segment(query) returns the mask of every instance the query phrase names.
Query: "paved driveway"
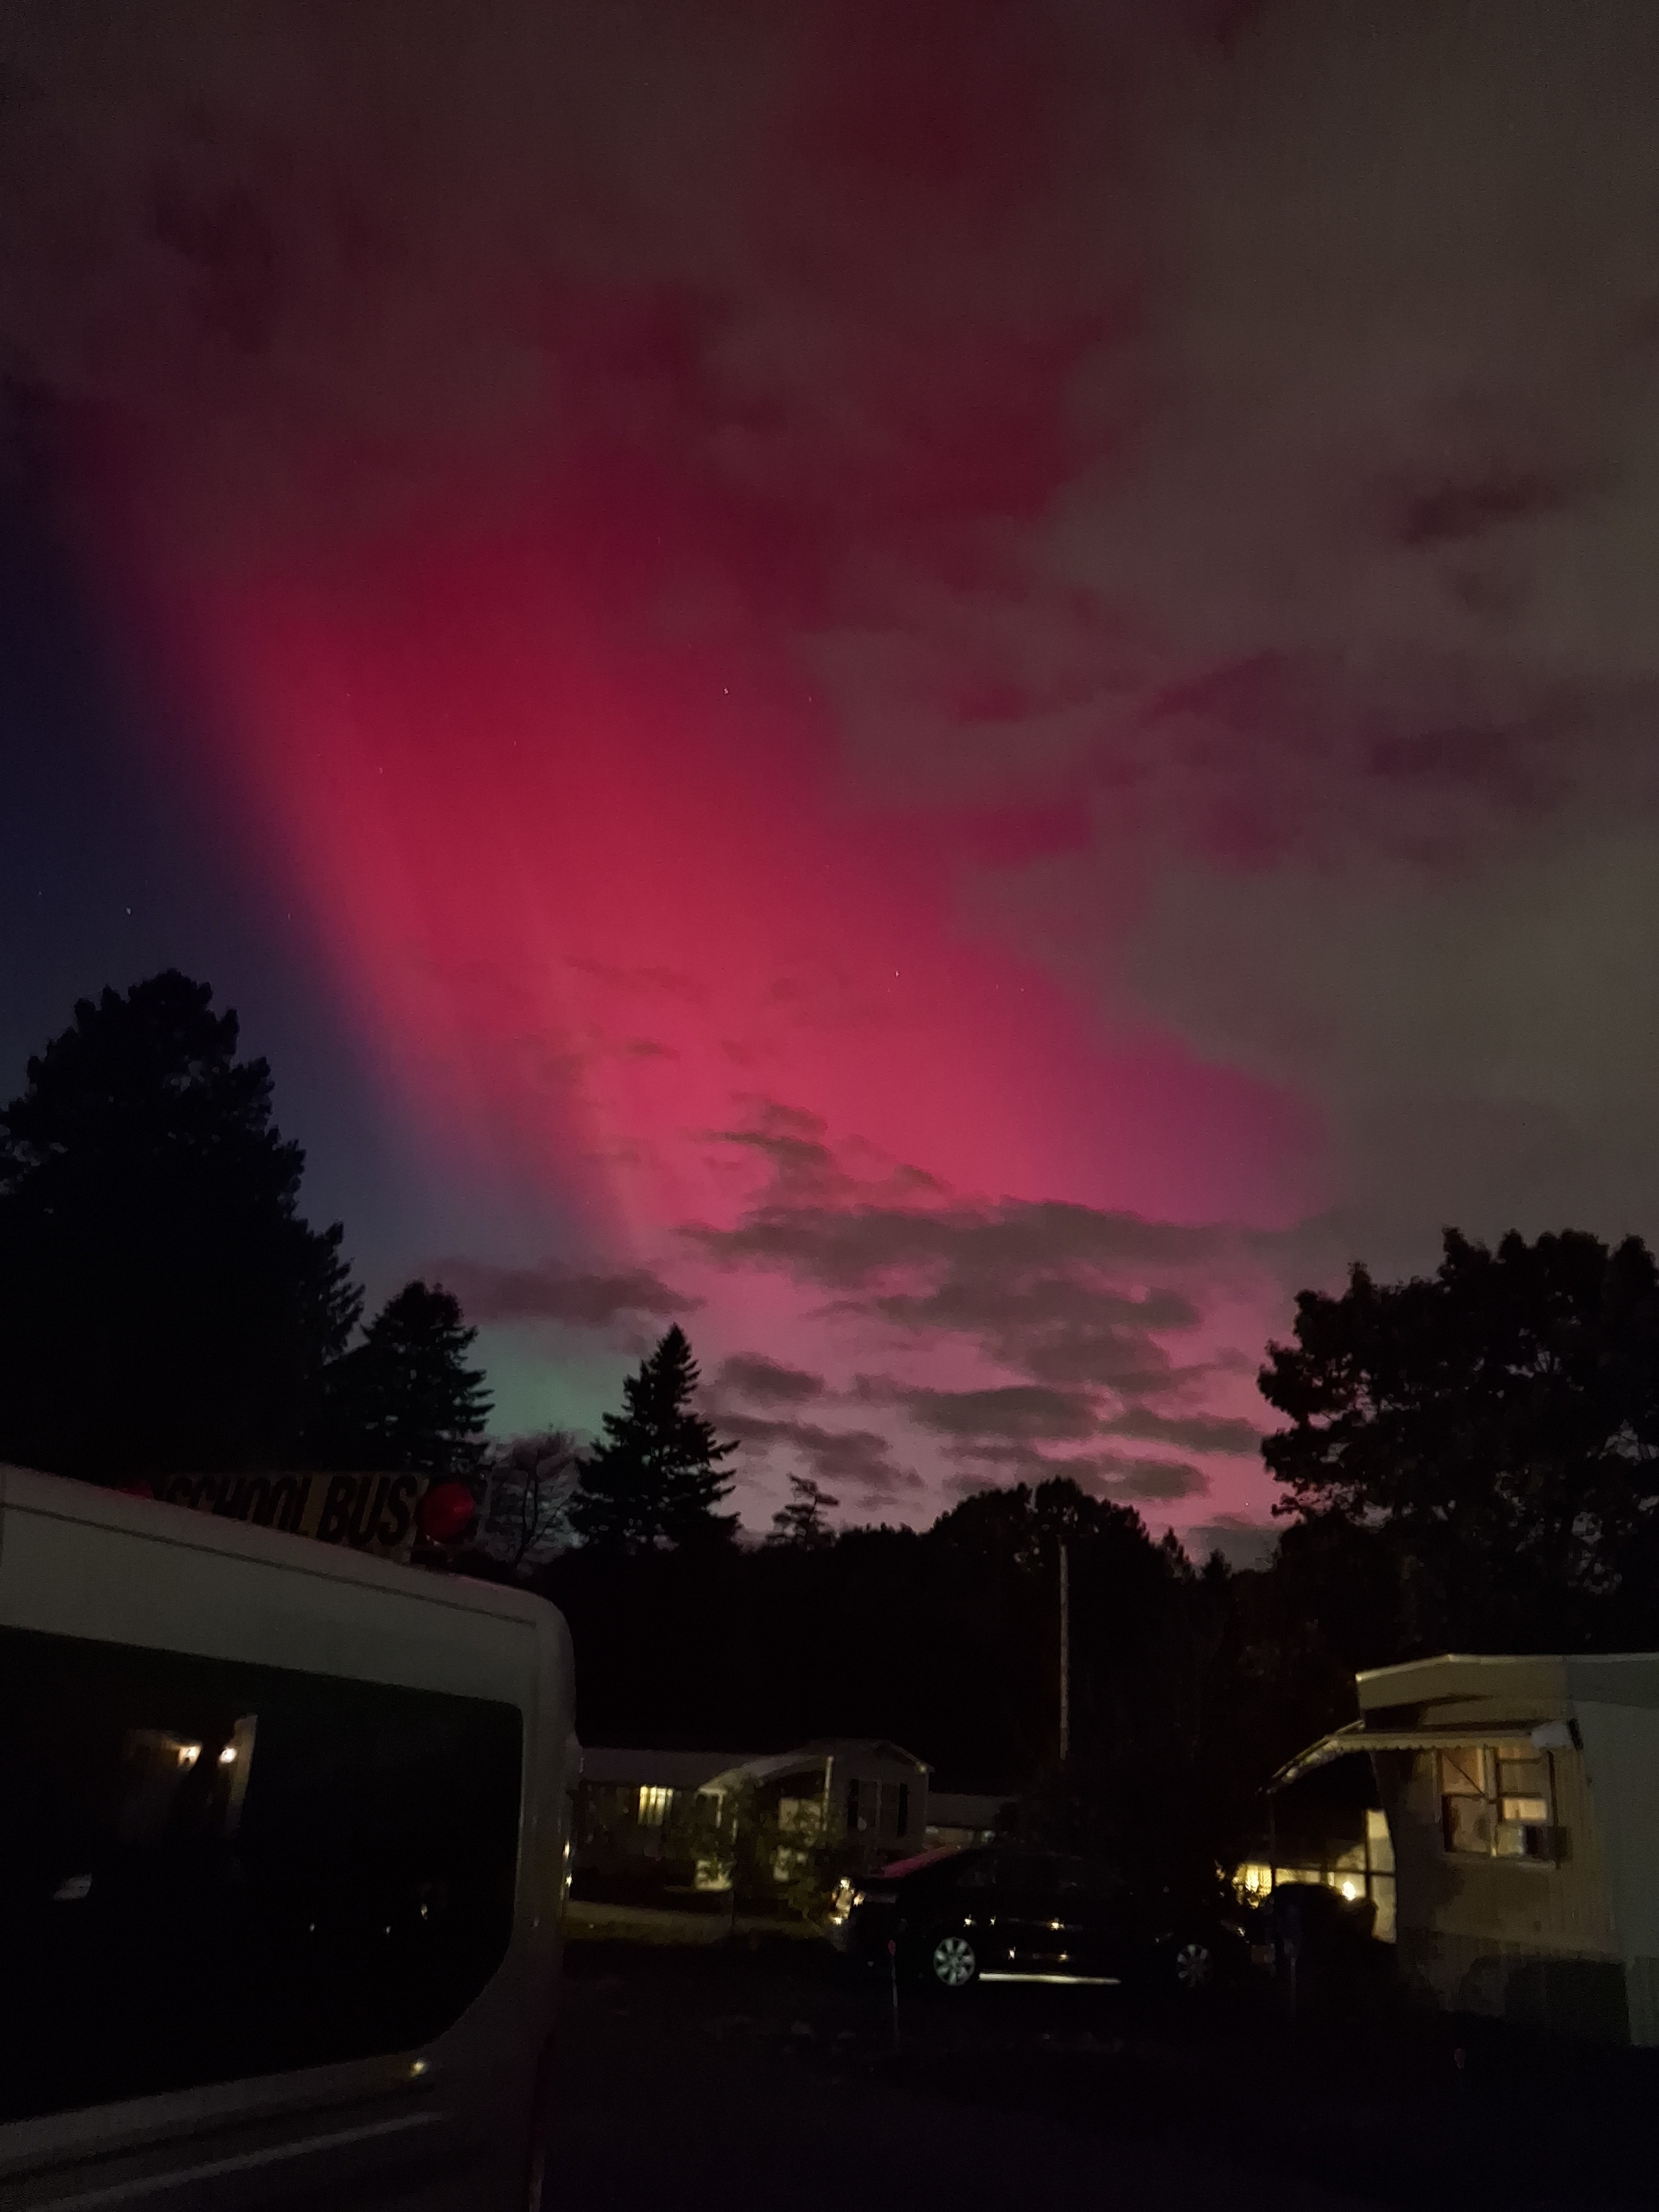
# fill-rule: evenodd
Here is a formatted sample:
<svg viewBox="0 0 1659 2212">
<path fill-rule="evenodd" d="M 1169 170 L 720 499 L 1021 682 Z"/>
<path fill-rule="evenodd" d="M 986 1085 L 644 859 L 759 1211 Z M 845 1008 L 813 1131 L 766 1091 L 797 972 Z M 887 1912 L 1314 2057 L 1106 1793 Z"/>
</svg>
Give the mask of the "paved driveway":
<svg viewBox="0 0 1659 2212">
<path fill-rule="evenodd" d="M 1326 2190 L 1238 2168 L 1160 2127 L 1146 2138 L 961 2094 L 955 2069 L 984 2062 L 1010 2032 L 1024 2051 L 1060 2069 L 1109 2074 L 1120 2058 L 1109 2020 L 931 2004 L 902 2019 L 900 2051 L 892 2052 L 890 2017 L 878 1991 L 860 1996 L 796 1965 L 573 1948 L 557 2079 L 559 2202 L 574 2212 L 705 2205 L 781 2212 L 1018 2211 L 1043 2205 L 1245 2212 L 1331 2212 L 1352 2200 Z"/>
</svg>

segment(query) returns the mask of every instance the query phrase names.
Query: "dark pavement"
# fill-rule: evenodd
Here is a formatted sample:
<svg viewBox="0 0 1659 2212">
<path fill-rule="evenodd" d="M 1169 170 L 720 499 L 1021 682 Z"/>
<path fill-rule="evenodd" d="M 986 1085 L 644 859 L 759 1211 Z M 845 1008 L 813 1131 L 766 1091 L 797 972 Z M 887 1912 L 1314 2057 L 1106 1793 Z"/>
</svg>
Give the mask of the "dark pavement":
<svg viewBox="0 0 1659 2212">
<path fill-rule="evenodd" d="M 846 1991 L 806 1961 L 581 1948 L 573 1950 L 567 1984 L 557 2095 L 559 2202 L 576 2212 L 680 2204 L 788 2208 L 788 2212 L 884 2212 L 1071 2203 L 1100 2207 L 1276 2207 L 1282 2212 L 1323 2212 L 1352 2201 L 1339 2192 L 1241 2168 L 1162 2128 L 1139 2140 L 1041 2111 L 1001 2106 L 972 2094 L 972 2068 L 1009 2034 L 1042 2066 L 1098 2072 L 1115 2064 L 1113 2026 L 1075 2008 L 992 2003 L 993 1991 L 974 1992 L 963 2008 L 921 1998 L 903 2006 L 896 2053 L 884 1993 Z"/>
<path fill-rule="evenodd" d="M 823 1946 L 779 1942 L 677 1950 L 592 1942 L 570 1947 L 556 2083 L 558 2203 L 574 2212 L 678 2205 L 872 2212 L 1059 2205 L 1325 2212 L 1360 2204 L 1436 2212 L 1500 2203 L 1507 2212 L 1659 2203 L 1651 2120 L 1659 2106 L 1656 2056 L 1547 2045 L 1474 2024 L 1381 2014 L 1289 2023 L 1267 1985 L 1252 1983 L 1208 2002 L 1135 2008 L 1113 1996 L 1076 1990 L 975 1990 L 960 2000 L 905 1996 L 896 2036 L 886 1990 L 848 1983 Z"/>
</svg>

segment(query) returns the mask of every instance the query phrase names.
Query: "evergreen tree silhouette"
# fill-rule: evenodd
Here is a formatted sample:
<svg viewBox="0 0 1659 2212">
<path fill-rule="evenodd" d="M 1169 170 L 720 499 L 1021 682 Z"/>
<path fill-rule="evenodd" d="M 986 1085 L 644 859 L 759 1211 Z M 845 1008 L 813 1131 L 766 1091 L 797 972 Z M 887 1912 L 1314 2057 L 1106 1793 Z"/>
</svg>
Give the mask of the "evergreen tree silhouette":
<svg viewBox="0 0 1659 2212">
<path fill-rule="evenodd" d="M 485 1453 L 483 1433 L 490 1407 L 483 1370 L 465 1364 L 477 1331 L 466 1324 L 457 1297 L 441 1287 L 415 1279 L 393 1296 L 366 1327 L 363 1341 L 337 1362 L 327 1380 L 330 1404 L 328 1455 L 335 1464 L 454 1475 L 467 1475 L 478 1468 Z"/>
<path fill-rule="evenodd" d="M 834 1543 L 835 1531 L 826 1518 L 827 1511 L 838 1506 L 840 1500 L 829 1493 L 814 1480 L 794 1473 L 790 1476 L 791 1500 L 773 1516 L 771 1530 L 766 1540 L 768 1545 L 818 1549 Z"/>
<path fill-rule="evenodd" d="M 73 1024 L 27 1063 L 27 1089 L 0 1112 L 0 1458 L 106 1481 L 173 1469 L 228 1469 L 301 1464 L 326 1365 L 343 1350 L 362 1302 L 340 1254 L 341 1227 L 313 1231 L 297 1210 L 305 1154 L 273 1125 L 270 1069 L 263 1058 L 239 1061 L 236 1014 L 213 1012 L 211 988 L 173 970 L 76 1006 Z"/>
<path fill-rule="evenodd" d="M 715 1510 L 733 1486 L 720 1463 L 738 1449 L 734 1443 L 717 1443 L 714 1425 L 690 1409 L 700 1374 L 684 1332 L 674 1324 L 623 1387 L 624 1411 L 604 1416 L 605 1439 L 585 1460 L 570 1510 L 571 1524 L 587 1547 L 624 1553 L 731 1540 L 738 1518 Z"/>
</svg>

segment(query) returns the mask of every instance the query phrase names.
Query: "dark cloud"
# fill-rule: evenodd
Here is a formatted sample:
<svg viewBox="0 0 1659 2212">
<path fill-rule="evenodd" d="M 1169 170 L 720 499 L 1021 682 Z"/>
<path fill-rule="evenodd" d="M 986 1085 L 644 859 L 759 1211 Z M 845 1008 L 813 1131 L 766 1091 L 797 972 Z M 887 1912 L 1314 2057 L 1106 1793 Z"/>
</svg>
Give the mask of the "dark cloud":
<svg viewBox="0 0 1659 2212">
<path fill-rule="evenodd" d="M 1137 1406 L 1101 1424 L 1105 1432 L 1141 1441 L 1180 1446 L 1190 1450 L 1255 1455 L 1260 1449 L 1261 1432 L 1246 1420 L 1200 1413 L 1171 1414 Z"/>
<path fill-rule="evenodd" d="M 1222 1273 L 1260 1267 L 1236 1233 L 1217 1227 L 1188 1227 L 1061 1202 L 967 1205 L 933 1191 L 893 1196 L 890 1172 L 879 1203 L 830 1144 L 823 1123 L 767 1103 L 751 1128 L 728 1133 L 724 1141 L 749 1146 L 765 1164 L 767 1181 L 758 1202 L 729 1231 L 696 1226 L 686 1232 L 694 1248 L 726 1268 L 771 1268 L 835 1295 L 825 1317 L 878 1326 L 918 1347 L 955 1340 L 1024 1380 L 951 1389 L 884 1374 L 859 1374 L 847 1395 L 854 1403 L 882 1405 L 940 1443 L 968 1481 L 1067 1474 L 1107 1493 L 1166 1500 L 1196 1494 L 1206 1479 L 1184 1462 L 1124 1457 L 1110 1449 L 1060 1455 L 1048 1448 L 1114 1435 L 1198 1450 L 1250 1450 L 1255 1440 L 1245 1423 L 1188 1413 L 1158 1416 L 1145 1402 L 1191 1387 L 1204 1370 L 1176 1364 L 1161 1337 L 1199 1328 L 1202 1315 L 1193 1289 Z"/>
<path fill-rule="evenodd" d="M 1092 1402 L 1084 1393 L 1057 1390 L 1035 1385 L 1015 1385 L 953 1391 L 926 1388 L 901 1388 L 887 1392 L 917 1425 L 948 1437 L 1079 1438 L 1093 1434 L 1099 1424 Z M 875 1395 L 878 1387 L 868 1377 L 860 1379 L 866 1395 Z"/>
<path fill-rule="evenodd" d="M 801 1404 L 823 1395 L 826 1386 L 823 1376 L 786 1365 L 761 1354 L 738 1354 L 725 1359 L 714 1382 L 716 1393 L 734 1395 L 760 1405 Z"/>
<path fill-rule="evenodd" d="M 550 1261 L 537 1267 L 519 1267 L 473 1260 L 451 1259 L 440 1263 L 435 1271 L 460 1299 L 470 1320 L 496 1322 L 544 1319 L 585 1328 L 606 1329 L 625 1316 L 644 1315 L 672 1319 L 696 1310 L 703 1301 L 676 1291 L 647 1268 L 636 1268 L 608 1274 L 571 1272 Z"/>
<path fill-rule="evenodd" d="M 726 1268 L 773 1268 L 806 1285 L 836 1291 L 831 1314 L 874 1322 L 920 1342 L 956 1336 L 973 1342 L 985 1358 L 1030 1380 L 1006 1405 L 1048 1408 L 1066 1422 L 1079 1422 L 1083 1392 L 1107 1389 L 1128 1401 L 1165 1392 L 1187 1377 L 1159 1339 L 1198 1327 L 1201 1312 L 1193 1288 L 1214 1273 L 1261 1266 L 1226 1230 L 1163 1224 L 1075 1205 L 1008 1200 L 981 1206 L 933 1202 L 869 1204 L 818 1138 L 803 1158 L 792 1147 L 810 1141 L 779 1134 L 765 1137 L 775 1178 L 763 1200 L 731 1231 L 695 1226 L 685 1232 L 696 1249 Z M 939 1428 L 951 1417 L 951 1393 L 915 1397 L 915 1418 Z M 835 1181 L 854 1194 L 839 1204 L 793 1195 L 809 1179 L 821 1189 Z"/>
<path fill-rule="evenodd" d="M 827 1141 L 827 1124 L 822 1117 L 769 1100 L 758 1100 L 751 1127 L 713 1133 L 714 1142 L 755 1154 L 769 1169 L 775 1204 L 805 1206 L 830 1200 L 852 1187 Z"/>
<path fill-rule="evenodd" d="M 1127 1504 L 1168 1504 L 1206 1494 L 1211 1486 L 1207 1474 L 1189 1462 L 1103 1452 L 1079 1454 L 1048 1453 L 1024 1442 L 978 1443 L 957 1446 L 950 1455 L 957 1462 L 956 1470 L 945 1478 L 945 1489 L 957 1495 L 1019 1482 L 1032 1485 L 1054 1479 L 1068 1479 L 1092 1495 Z"/>
<path fill-rule="evenodd" d="M 584 447 L 618 457 L 617 482 L 715 480 L 758 526 L 713 588 L 778 614 L 777 663 L 808 670 L 858 799 L 984 815 L 977 890 L 1017 945 L 1123 1021 L 1304 1103 L 1358 1249 L 1431 1248 L 1437 1225 L 1659 1224 L 1650 1129 L 1659 1085 L 1659 762 L 1650 550 L 1658 497 L 1659 16 L 1649 0 L 1463 0 L 1378 9 L 1304 0 L 1054 6 L 876 15 L 851 6 L 599 9 L 410 0 L 396 10 L 14 10 L 0 143 L 0 355 L 89 437 L 177 500 L 157 539 L 306 559 L 461 473 L 478 508 Z M 721 1141 L 771 1174 L 772 1191 L 734 1230 L 689 1232 L 718 1266 L 778 1270 L 922 1347 L 959 1337 L 1034 1389 L 1116 1393 L 1129 1437 L 1200 1449 L 1192 1416 L 1149 1413 L 1180 1380 L 1163 1336 L 1194 1327 L 1221 1275 L 1263 1243 L 1073 1206 L 963 1205 L 915 1171 L 878 1194 L 849 1177 L 821 1121 L 774 1108 Z M 543 1316 L 588 1326 L 690 1309 L 654 1278 L 450 1264 L 443 1272 L 481 1318 Z M 644 1006 L 697 988 L 675 969 L 619 963 L 589 978 Z M 1243 1423 L 1215 1421 L 1200 1448 L 1244 1453 Z"/>
<path fill-rule="evenodd" d="M 1447 471 L 1435 470 L 1391 488 L 1389 523 L 1403 545 L 1430 546 L 1471 540 L 1565 505 L 1586 487 L 1540 471 L 1490 465 Z"/>
<path fill-rule="evenodd" d="M 1081 1271 L 1061 1269 L 1047 1275 L 1033 1268 L 1024 1278 L 1004 1273 L 970 1237 L 933 1287 L 923 1291 L 878 1294 L 866 1302 L 869 1313 L 918 1337 L 946 1331 L 972 1337 L 988 1357 L 1053 1388 L 1107 1388 L 1125 1394 L 1155 1393 L 1170 1386 L 1175 1367 L 1153 1331 L 1192 1328 L 1199 1320 L 1198 1309 L 1185 1292 L 1159 1290 L 1139 1296 L 1106 1287 Z"/>
<path fill-rule="evenodd" d="M 787 1193 L 775 1193 L 733 1231 L 692 1225 L 684 1233 L 711 1259 L 725 1266 L 768 1266 L 829 1289 L 867 1288 L 901 1271 L 945 1267 L 956 1279 L 940 1291 L 967 1310 L 989 1281 L 1071 1267 L 1115 1269 L 1190 1266 L 1225 1255 L 1237 1241 L 1224 1230 L 1173 1224 L 1060 1201 L 1014 1201 L 981 1206 L 852 1203 L 835 1206 L 785 1202 Z M 832 1175 L 843 1188 L 854 1188 L 823 1142 L 763 1133 L 743 1133 L 726 1140 L 750 1144 L 794 1172 L 798 1160 L 814 1176 Z M 1193 1316 L 1169 1292 L 1156 1308 L 1153 1326 L 1179 1326 Z M 925 1322 L 928 1309 L 918 1308 L 915 1317 Z"/>
<path fill-rule="evenodd" d="M 895 1462 L 890 1439 L 872 1430 L 834 1429 L 801 1419 L 763 1418 L 721 1410 L 717 1419 L 720 1429 L 742 1443 L 769 1455 L 775 1453 L 806 1463 L 814 1479 L 840 1492 L 852 1486 L 868 1500 L 923 1488 L 921 1475 Z"/>
<path fill-rule="evenodd" d="M 1191 1463 L 1146 1457 L 1136 1459 L 1106 1460 L 1101 1471 L 1109 1475 L 1109 1493 L 1125 1501 L 1170 1503 L 1206 1494 L 1210 1487 L 1210 1479 L 1202 1470 Z"/>
<path fill-rule="evenodd" d="M 1446 779 L 1375 769 L 1442 731 L 1475 730 L 1522 764 L 1489 763 L 1459 837 L 1505 787 L 1655 796 L 1635 747 L 1606 741 L 1656 667 L 1643 580 L 1653 479 L 1654 16 L 1645 3 L 1601 0 L 1594 37 L 1553 0 L 1362 11 L 1316 1 L 971 10 L 945 33 L 931 12 L 872 39 L 859 6 L 560 11 L 504 0 L 482 21 L 449 0 L 416 0 L 366 27 L 320 12 L 108 23 L 89 41 L 74 9 L 34 10 L 11 44 L 0 319 L 9 357 L 69 398 L 184 432 L 227 508 L 260 483 L 259 520 L 292 501 L 295 445 L 380 448 L 395 478 L 419 445 L 511 481 L 552 392 L 572 434 L 691 452 L 751 500 L 793 508 L 836 586 L 799 618 L 864 773 L 948 805 L 980 792 L 1067 788 L 1097 832 L 1214 857 L 1444 839 Z M 943 450 L 942 514 L 915 505 Z"/>
</svg>

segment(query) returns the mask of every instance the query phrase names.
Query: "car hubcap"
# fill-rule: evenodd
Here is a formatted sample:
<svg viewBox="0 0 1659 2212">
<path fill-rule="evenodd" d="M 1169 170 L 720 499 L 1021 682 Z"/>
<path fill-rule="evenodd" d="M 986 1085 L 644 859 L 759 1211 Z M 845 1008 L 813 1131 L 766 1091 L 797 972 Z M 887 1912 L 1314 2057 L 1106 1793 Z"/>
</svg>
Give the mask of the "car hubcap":
<svg viewBox="0 0 1659 2212">
<path fill-rule="evenodd" d="M 939 1982 L 948 1988 L 960 1988 L 972 1979 L 975 1967 L 975 1954 L 969 1943 L 959 1935 L 942 1938 L 934 1948 L 932 1961 L 933 1972 Z"/>
<path fill-rule="evenodd" d="M 1208 1984 L 1212 1971 L 1212 1959 L 1208 1948 L 1200 1943 L 1191 1942 L 1179 1947 L 1175 1956 L 1175 1972 L 1178 1986 L 1185 1990 L 1197 1990 Z"/>
</svg>

